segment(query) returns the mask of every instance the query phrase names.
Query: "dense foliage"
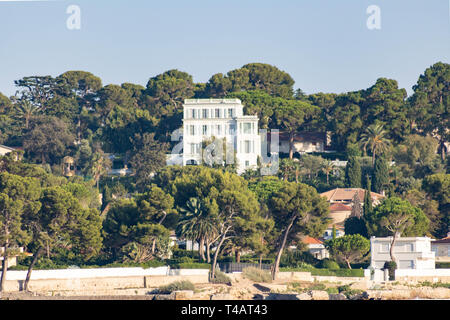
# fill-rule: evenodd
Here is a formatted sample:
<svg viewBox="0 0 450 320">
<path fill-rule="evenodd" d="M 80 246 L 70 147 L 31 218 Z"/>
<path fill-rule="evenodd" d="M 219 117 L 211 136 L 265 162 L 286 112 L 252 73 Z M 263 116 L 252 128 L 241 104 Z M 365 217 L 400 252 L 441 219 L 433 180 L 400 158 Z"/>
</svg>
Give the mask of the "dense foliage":
<svg viewBox="0 0 450 320">
<path fill-rule="evenodd" d="M 216 262 L 227 256 L 241 262 L 241 255 L 250 253 L 252 263 L 267 261 L 275 264 L 273 278 L 279 266 L 299 267 L 316 262 L 307 252 L 300 238 L 305 235 L 319 237 L 330 223 L 327 202 L 318 194 L 334 188 L 360 187 L 373 192 L 383 193 L 388 197 L 376 207 L 367 193 L 356 213 L 344 226 L 349 237 L 329 243 L 329 248 L 337 261 L 349 266 L 366 254 L 367 244 L 362 237 L 393 235 L 428 235 L 438 238 L 444 237 L 450 228 L 450 182 L 448 150 L 449 136 L 450 64 L 439 62 L 427 68 L 420 76 L 411 96 L 392 79 L 378 78 L 370 88 L 344 93 L 306 93 L 294 88 L 294 81 L 288 73 L 268 64 L 252 63 L 224 74 L 215 74 L 205 83 L 195 83 L 191 74 L 177 70 L 170 70 L 150 78 L 145 86 L 129 83 L 104 85 L 99 77 L 84 71 L 69 71 L 57 76 L 28 76 L 14 81 L 18 91 L 10 98 L 0 93 L 0 144 L 18 148 L 0 159 L 0 247 L 6 247 L 5 255 L 15 255 L 20 247 L 33 254 L 33 258 L 19 258 L 28 268 L 64 265 L 157 265 L 169 263 L 175 267 L 211 266 L 212 280 L 219 281 L 215 272 Z M 174 130 L 182 127 L 182 105 L 185 98 L 238 98 L 243 102 L 245 114 L 258 114 L 260 128 L 284 130 L 289 136 L 289 154 L 282 156 L 277 176 L 263 177 L 257 171 L 236 176 L 234 167 L 191 167 L 165 166 L 166 155 L 177 141 L 172 141 Z M 293 150 L 294 134 L 300 132 L 328 132 L 331 152 L 300 155 Z M 199 244 L 199 252 L 180 255 L 172 236 Z M 111 176 L 111 169 L 129 170 L 129 176 Z M 67 161 L 72 164 L 73 174 L 67 174 Z M 347 166 L 342 166 L 332 160 L 347 160 Z M 292 245 L 299 249 L 294 252 L 283 250 Z M 340 273 L 354 274 L 349 271 L 333 270 Z"/>
</svg>

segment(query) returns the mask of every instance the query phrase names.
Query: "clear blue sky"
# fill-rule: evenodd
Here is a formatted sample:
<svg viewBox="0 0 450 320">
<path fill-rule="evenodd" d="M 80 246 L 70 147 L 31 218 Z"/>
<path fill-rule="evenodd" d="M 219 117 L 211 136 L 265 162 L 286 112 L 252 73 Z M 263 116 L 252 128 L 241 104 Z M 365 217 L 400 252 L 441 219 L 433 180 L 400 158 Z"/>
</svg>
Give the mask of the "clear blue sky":
<svg viewBox="0 0 450 320">
<path fill-rule="evenodd" d="M 11 96 L 15 91 L 13 81 L 24 76 L 37 75 L 58 75 L 69 70 L 87 70 L 102 78 L 104 84 L 130 82 L 145 85 L 149 78 L 170 69 L 178 69 L 190 73 L 196 82 L 206 82 L 214 73 L 230 71 L 252 61 L 272 64 L 289 73 L 296 81 L 295 88 L 302 88 L 306 93 L 323 92 L 345 92 L 369 87 L 380 77 L 394 78 L 409 92 L 423 71 L 437 61 L 450 63 L 450 17 L 449 0 L 192 0 L 83 0 L 36 2 L 9 2 L 0 0 L 0 92 Z M 72 4 L 80 5 L 82 23 L 80 31 L 71 31 L 66 28 L 66 8 Z M 366 8 L 373 3 L 381 8 L 381 30 L 368 30 Z"/>
</svg>

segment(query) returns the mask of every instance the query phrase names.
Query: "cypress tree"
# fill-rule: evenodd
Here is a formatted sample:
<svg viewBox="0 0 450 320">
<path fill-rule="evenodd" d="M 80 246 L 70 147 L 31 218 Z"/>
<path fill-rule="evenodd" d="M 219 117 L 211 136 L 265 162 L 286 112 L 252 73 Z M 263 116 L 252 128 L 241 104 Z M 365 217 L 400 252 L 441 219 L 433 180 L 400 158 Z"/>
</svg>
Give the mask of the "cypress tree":
<svg viewBox="0 0 450 320">
<path fill-rule="evenodd" d="M 346 183 L 348 187 L 353 188 L 361 188 L 361 166 L 359 162 L 356 158 L 357 157 L 349 157 L 346 168 Z"/>
<path fill-rule="evenodd" d="M 373 178 L 374 182 L 374 191 L 378 193 L 382 193 L 384 189 L 385 190 L 389 183 L 389 170 L 387 161 L 385 157 L 383 156 L 377 156 L 375 163 L 374 174 Z"/>
<path fill-rule="evenodd" d="M 367 189 L 365 190 L 364 203 L 363 207 L 364 211 L 364 215 L 370 214 L 370 211 L 371 213 L 373 207 L 372 203 L 372 199 L 370 194 L 371 190 L 371 180 L 369 176 L 366 176 L 367 180 Z"/>
</svg>

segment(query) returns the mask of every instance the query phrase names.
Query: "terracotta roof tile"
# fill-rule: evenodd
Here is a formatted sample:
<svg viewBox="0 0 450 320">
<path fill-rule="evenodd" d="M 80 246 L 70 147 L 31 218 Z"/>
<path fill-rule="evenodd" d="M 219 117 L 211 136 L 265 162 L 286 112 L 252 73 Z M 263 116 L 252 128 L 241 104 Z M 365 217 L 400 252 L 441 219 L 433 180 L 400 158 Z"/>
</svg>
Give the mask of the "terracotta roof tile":
<svg viewBox="0 0 450 320">
<path fill-rule="evenodd" d="M 328 201 L 348 201 L 348 202 L 352 201 L 355 194 L 357 192 L 361 202 L 364 200 L 365 190 L 361 188 L 337 188 L 323 193 L 321 193 L 321 196 L 326 197 Z M 379 200 L 384 198 L 384 196 L 380 194 L 373 192 L 371 192 L 371 196 L 373 200 Z"/>
<path fill-rule="evenodd" d="M 351 211 L 352 209 L 352 207 L 351 206 L 340 203 L 334 203 L 330 205 L 330 211 Z"/>
<path fill-rule="evenodd" d="M 432 241 L 433 244 L 438 244 L 442 243 L 443 244 L 450 243 L 450 237 L 448 237 L 441 239 Z"/>
<path fill-rule="evenodd" d="M 302 241 L 303 243 L 308 244 L 323 244 L 323 242 L 315 238 L 309 237 L 311 236 L 307 236 L 302 239 Z"/>
</svg>

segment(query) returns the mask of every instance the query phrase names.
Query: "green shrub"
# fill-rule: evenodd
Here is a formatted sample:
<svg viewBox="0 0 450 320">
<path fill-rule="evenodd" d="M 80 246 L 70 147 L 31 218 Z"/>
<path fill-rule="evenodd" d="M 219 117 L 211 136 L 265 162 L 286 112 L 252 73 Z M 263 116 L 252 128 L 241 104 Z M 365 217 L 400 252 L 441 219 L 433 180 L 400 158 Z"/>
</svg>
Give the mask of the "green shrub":
<svg viewBox="0 0 450 320">
<path fill-rule="evenodd" d="M 439 288 L 449 288 L 450 290 L 450 283 L 445 283 L 439 282 L 441 281 L 434 283 L 429 282 L 431 281 L 422 281 L 418 286 L 426 287 Z"/>
<path fill-rule="evenodd" d="M 395 270 L 397 269 L 397 265 L 395 261 L 386 261 L 384 265 L 384 269 L 387 269 L 389 272 L 389 280 L 395 280 Z"/>
<path fill-rule="evenodd" d="M 158 260 L 153 260 L 142 263 L 124 262 L 117 262 L 101 265 L 91 264 L 71 265 L 67 264 L 63 264 L 57 263 L 47 258 L 40 258 L 34 267 L 34 270 L 46 270 L 65 269 L 75 267 L 75 266 L 82 269 L 99 268 L 122 268 L 131 267 L 152 268 L 166 266 L 165 262 Z M 8 269 L 13 270 L 27 270 L 29 265 L 28 261 L 23 261 L 16 266 Z"/>
<path fill-rule="evenodd" d="M 301 265 L 305 263 L 308 264 L 313 265 L 317 263 L 318 261 L 311 253 L 307 251 L 293 250 L 287 250 L 282 254 L 280 262 L 280 267 L 301 267 Z"/>
<path fill-rule="evenodd" d="M 193 252 L 195 251 L 181 249 L 177 248 L 178 249 L 174 249 L 173 252 L 172 258 L 177 260 L 181 258 L 186 257 L 190 258 L 193 260 L 197 259 L 198 257 L 198 252 Z"/>
<path fill-rule="evenodd" d="M 332 270 L 328 269 L 306 268 L 280 268 L 281 273 L 282 272 L 311 272 L 311 275 L 318 276 L 327 276 L 350 277 L 364 277 L 364 270 L 362 269 L 344 269 Z"/>
<path fill-rule="evenodd" d="M 212 279 L 210 276 L 210 282 L 216 284 L 224 284 L 231 285 L 231 279 L 224 273 L 220 271 L 216 270 L 215 273 L 215 278 Z"/>
<path fill-rule="evenodd" d="M 186 263 L 181 263 L 174 265 L 171 266 L 171 268 L 176 269 L 210 269 L 211 267 L 211 265 L 207 263 L 202 263 L 188 262 Z"/>
<path fill-rule="evenodd" d="M 185 280 L 181 281 L 177 281 L 164 286 L 159 287 L 158 292 L 164 294 L 168 294 L 174 291 L 189 290 L 195 290 L 195 287 L 193 283 L 189 281 Z"/>
<path fill-rule="evenodd" d="M 361 290 L 357 289 L 353 289 L 349 286 L 351 285 L 345 285 L 337 288 L 339 293 L 340 293 L 344 294 L 347 298 L 351 298 L 350 297 L 358 294 L 362 294 L 364 292 Z"/>
<path fill-rule="evenodd" d="M 272 277 L 270 273 L 270 272 L 260 269 L 256 267 L 246 267 L 248 268 L 244 268 L 242 272 L 244 277 L 255 282 L 259 282 L 268 283 L 272 282 Z"/>
<path fill-rule="evenodd" d="M 336 262 L 332 260 L 326 259 L 324 259 L 320 261 L 317 266 L 320 268 L 325 269 L 336 270 L 340 269 L 339 264 Z"/>
<path fill-rule="evenodd" d="M 92 266 L 86 265 L 88 266 L 79 266 L 82 268 L 111 268 L 132 267 L 140 267 L 145 269 L 148 268 L 154 268 L 164 266 L 166 266 L 166 263 L 162 261 L 158 260 L 152 260 L 145 262 L 141 263 L 125 262 L 118 262 L 107 264 L 103 266 L 92 265 Z"/>
<path fill-rule="evenodd" d="M 182 256 L 184 257 L 181 257 L 177 260 L 181 263 L 192 263 L 196 260 L 195 259 L 187 256 Z"/>
<path fill-rule="evenodd" d="M 334 287 L 328 287 L 330 288 L 326 288 L 325 291 L 329 294 L 338 294 L 339 292 L 338 288 Z"/>
<path fill-rule="evenodd" d="M 450 269 L 450 262 L 436 262 L 435 265 L 436 268 L 439 269 Z"/>
<path fill-rule="evenodd" d="M 309 286 L 309 290 L 317 290 L 322 291 L 326 290 L 326 285 L 322 283 L 317 283 L 313 284 L 310 288 Z"/>
</svg>

